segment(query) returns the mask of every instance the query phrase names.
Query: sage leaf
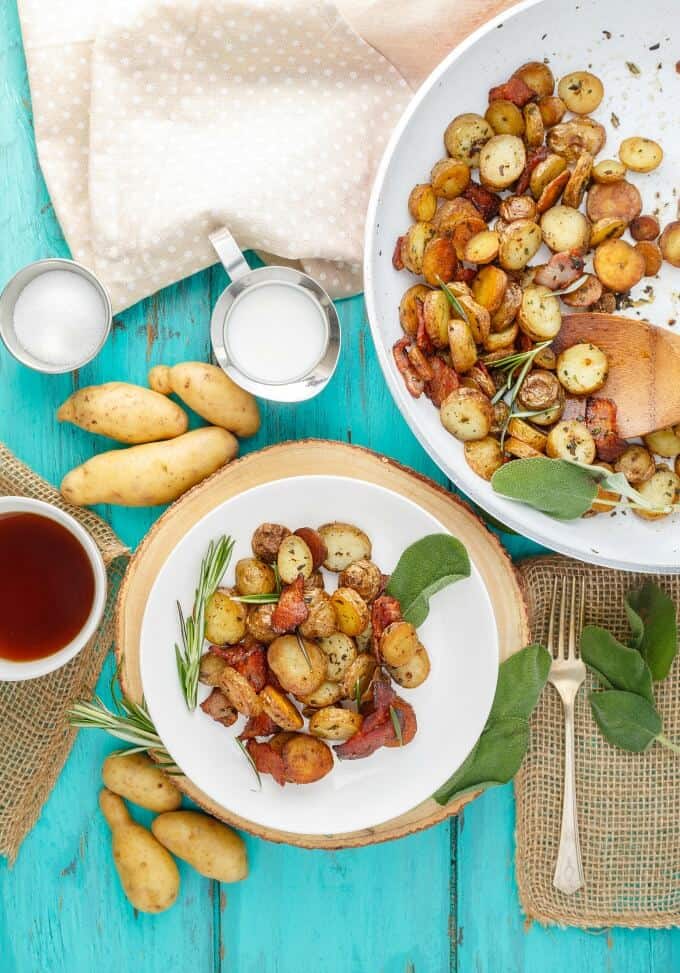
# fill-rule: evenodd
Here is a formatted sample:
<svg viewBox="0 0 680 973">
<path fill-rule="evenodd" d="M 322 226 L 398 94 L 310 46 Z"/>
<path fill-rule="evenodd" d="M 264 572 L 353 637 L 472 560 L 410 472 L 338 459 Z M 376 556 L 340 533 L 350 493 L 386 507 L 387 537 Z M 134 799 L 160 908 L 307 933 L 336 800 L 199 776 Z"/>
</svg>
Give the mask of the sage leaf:
<svg viewBox="0 0 680 973">
<path fill-rule="evenodd" d="M 466 793 L 506 783 L 512 779 L 521 765 L 529 740 L 529 719 L 545 685 L 552 660 L 546 649 L 534 643 L 517 652 L 500 665 L 496 690 L 491 710 L 484 729 L 475 747 L 463 763 L 433 796 L 438 803 L 444 804 Z"/>
<path fill-rule="evenodd" d="M 520 459 L 504 465 L 493 474 L 491 481 L 492 488 L 501 495 L 522 502 L 551 516 L 566 520 L 577 519 L 590 509 L 598 490 L 597 482 L 589 472 L 564 460 L 536 457 L 528 459 Z"/>
<path fill-rule="evenodd" d="M 625 600 L 625 606 L 632 633 L 633 645 L 646 661 L 654 680 L 662 680 L 667 676 L 677 652 L 678 644 L 678 636 L 675 605 L 669 596 L 653 582 L 647 581 L 640 589 L 629 592 Z"/>
<path fill-rule="evenodd" d="M 662 722 L 654 706 L 644 698 L 632 692 L 613 690 L 606 690 L 602 692 L 590 693 L 589 698 L 594 719 L 606 740 L 621 749 L 632 752 L 643 752 L 650 747 L 662 731 Z"/>
<path fill-rule="evenodd" d="M 581 657 L 605 688 L 635 693 L 654 704 L 651 673 L 647 664 L 638 651 L 619 642 L 608 630 L 595 626 L 586 626 L 581 633 L 580 645 Z"/>
<path fill-rule="evenodd" d="M 458 539 L 446 534 L 432 534 L 424 537 L 408 547 L 402 554 L 386 588 L 387 593 L 400 602 L 403 618 L 418 628 L 428 616 L 430 598 L 443 588 L 470 575 L 470 561 L 465 547 Z"/>
</svg>

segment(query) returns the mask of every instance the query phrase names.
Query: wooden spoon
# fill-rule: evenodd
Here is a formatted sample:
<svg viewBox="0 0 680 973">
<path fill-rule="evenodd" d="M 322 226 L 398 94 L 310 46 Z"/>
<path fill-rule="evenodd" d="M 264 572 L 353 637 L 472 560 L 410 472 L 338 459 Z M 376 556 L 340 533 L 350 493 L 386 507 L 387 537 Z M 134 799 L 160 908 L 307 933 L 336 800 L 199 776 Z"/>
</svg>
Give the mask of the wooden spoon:
<svg viewBox="0 0 680 973">
<path fill-rule="evenodd" d="M 680 336 L 641 320 L 602 313 L 577 313 L 564 316 L 561 329 L 552 346 L 557 353 L 579 342 L 590 342 L 600 348 L 608 357 L 609 371 L 606 383 L 596 395 L 612 399 L 617 405 L 617 431 L 624 438 L 631 438 L 680 423 Z"/>
</svg>

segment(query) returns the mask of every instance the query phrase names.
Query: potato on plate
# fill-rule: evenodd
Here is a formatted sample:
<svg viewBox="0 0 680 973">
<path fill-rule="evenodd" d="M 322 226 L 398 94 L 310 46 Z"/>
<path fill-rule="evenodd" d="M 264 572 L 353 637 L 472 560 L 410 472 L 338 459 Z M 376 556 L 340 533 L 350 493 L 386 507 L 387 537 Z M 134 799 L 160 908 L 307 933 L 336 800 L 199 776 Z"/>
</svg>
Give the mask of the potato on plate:
<svg viewBox="0 0 680 973">
<path fill-rule="evenodd" d="M 407 662 L 400 666 L 388 666 L 388 673 L 402 688 L 413 689 L 421 685 L 427 678 L 431 669 L 431 665 L 428 653 L 424 646 L 420 645 L 415 653 Z"/>
<path fill-rule="evenodd" d="M 246 632 L 247 608 L 243 603 L 234 600 L 230 591 L 226 589 L 218 589 L 208 600 L 205 610 L 205 636 L 208 641 L 218 645 L 230 644 L 235 645 L 242 639 Z"/>
<path fill-rule="evenodd" d="M 575 420 L 565 420 L 557 423 L 548 433 L 546 445 L 546 454 L 551 458 L 555 458 L 571 460 L 586 464 L 592 464 L 596 456 L 596 447 L 594 439 L 585 423 Z"/>
<path fill-rule="evenodd" d="M 296 695 L 303 695 L 311 693 L 318 688 L 327 676 L 327 668 L 326 657 L 316 642 L 306 639 L 299 640 L 295 635 L 283 635 L 269 645 L 267 652 L 267 662 L 278 679 L 283 689 Z"/>
<path fill-rule="evenodd" d="M 480 149 L 494 134 L 493 129 L 485 118 L 475 113 L 465 113 L 455 117 L 447 127 L 444 134 L 444 142 L 449 155 L 454 159 L 464 163 L 472 169 L 480 165 Z"/>
<path fill-rule="evenodd" d="M 564 350 L 558 357 L 556 371 L 558 379 L 567 391 L 574 395 L 589 395 L 599 390 L 606 382 L 609 367 L 607 357 L 601 349 L 591 343 L 578 343 Z"/>
<path fill-rule="evenodd" d="M 448 395 L 442 404 L 440 411 L 441 422 L 448 431 L 461 441 L 478 440 L 485 438 L 489 433 L 493 416 L 490 400 L 481 392 L 476 389 L 460 388 Z"/>
<path fill-rule="evenodd" d="M 334 763 L 331 750 L 323 741 L 314 736 L 303 734 L 295 734 L 284 743 L 281 752 L 287 781 L 298 784 L 305 784 L 312 783 L 323 778 L 332 770 Z"/>
<path fill-rule="evenodd" d="M 332 522 L 321 526 L 317 529 L 327 546 L 328 554 L 323 566 L 330 571 L 338 573 L 342 571 L 355 561 L 362 559 L 370 559 L 372 550 L 371 542 L 365 532 L 353 525 L 340 522 Z"/>
<path fill-rule="evenodd" d="M 365 629 L 369 622 L 369 611 L 366 603 L 355 589 L 347 587 L 338 587 L 331 597 L 331 604 L 335 612 L 338 631 L 351 637 L 359 635 Z"/>
<path fill-rule="evenodd" d="M 238 595 L 248 595 L 272 593 L 276 587 L 276 577 L 272 567 L 256 558 L 249 557 L 240 559 L 235 566 L 235 582 Z"/>
<path fill-rule="evenodd" d="M 471 469 L 484 479 L 489 480 L 496 471 L 504 463 L 503 452 L 497 439 L 492 436 L 487 436 L 482 439 L 464 442 L 464 456 Z"/>
<path fill-rule="evenodd" d="M 344 675 L 357 656 L 357 647 L 355 641 L 349 636 L 341 632 L 335 632 L 330 635 L 319 639 L 318 643 L 327 658 L 327 674 L 330 681 L 337 682 L 343 679 Z"/>
<path fill-rule="evenodd" d="M 309 722 L 309 731 L 313 736 L 334 741 L 343 741 L 348 739 L 361 728 L 363 718 L 361 714 L 345 708 L 334 706 L 327 706 L 314 713 Z"/>
</svg>

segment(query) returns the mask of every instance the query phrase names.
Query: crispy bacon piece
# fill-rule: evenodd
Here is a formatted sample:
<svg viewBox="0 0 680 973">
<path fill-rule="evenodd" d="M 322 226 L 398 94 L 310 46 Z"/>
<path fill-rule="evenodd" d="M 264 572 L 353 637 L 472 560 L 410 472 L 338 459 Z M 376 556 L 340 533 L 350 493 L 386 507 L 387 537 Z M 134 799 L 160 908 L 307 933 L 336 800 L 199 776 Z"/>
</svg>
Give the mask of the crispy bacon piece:
<svg viewBox="0 0 680 973">
<path fill-rule="evenodd" d="M 280 786 L 284 786 L 286 782 L 283 757 L 267 742 L 260 742 L 252 738 L 246 741 L 246 748 L 260 774 L 270 774 Z"/>
<path fill-rule="evenodd" d="M 479 211 L 483 219 L 488 222 L 493 218 L 497 216 L 500 208 L 501 200 L 500 196 L 477 183 L 472 180 L 461 195 L 472 202 Z"/>
<path fill-rule="evenodd" d="M 410 346 L 410 339 L 405 337 L 396 342 L 393 348 L 393 355 L 396 366 L 403 378 L 407 389 L 412 397 L 417 398 L 422 394 L 424 387 L 424 382 L 412 366 L 409 361 L 407 350 Z"/>
<path fill-rule="evenodd" d="M 256 692 L 260 692 L 267 681 L 266 649 L 251 637 L 247 635 L 239 645 L 233 646 L 224 646 L 210 645 L 208 651 L 226 660 L 228 664 L 246 678 Z"/>
<path fill-rule="evenodd" d="M 424 305 L 422 301 L 416 299 L 415 303 L 417 320 L 416 343 L 417 347 L 426 355 L 431 355 L 434 350 L 430 337 L 426 329 L 424 311 Z"/>
<path fill-rule="evenodd" d="M 613 462 L 622 454 L 627 447 L 627 442 L 618 436 L 616 421 L 616 405 L 610 398 L 590 397 L 586 401 L 585 422 L 595 441 L 598 458 L 606 462 Z"/>
<path fill-rule="evenodd" d="M 381 675 L 373 680 L 372 687 L 372 711 L 378 711 L 387 708 L 392 704 L 396 697 L 396 693 L 390 680 L 380 671 Z"/>
<path fill-rule="evenodd" d="M 401 607 L 399 601 L 391 596 L 384 594 L 375 599 L 371 607 L 372 642 L 374 653 L 378 659 L 380 638 L 387 627 L 391 624 L 402 619 Z"/>
<path fill-rule="evenodd" d="M 538 164 L 548 156 L 550 150 L 544 145 L 528 153 L 527 161 L 524 169 L 515 187 L 515 193 L 519 195 L 524 194 L 529 186 L 531 174 Z"/>
<path fill-rule="evenodd" d="M 249 717 L 243 730 L 239 735 L 239 739 L 245 741 L 257 737 L 270 736 L 280 729 L 266 713 L 263 712 L 258 715 Z"/>
<path fill-rule="evenodd" d="M 535 284 L 546 286 L 551 290 L 558 290 L 568 286 L 582 276 L 584 268 L 584 260 L 582 255 L 576 250 L 555 253 L 551 258 L 548 263 L 541 267 L 535 272 L 533 280 Z"/>
<path fill-rule="evenodd" d="M 402 243 L 404 239 L 404 236 L 398 236 L 393 253 L 392 262 L 394 269 L 399 271 L 404 269 L 404 265 L 402 257 Z"/>
<path fill-rule="evenodd" d="M 401 728 L 401 745 L 395 733 L 393 741 L 386 742 L 384 746 L 391 747 L 405 746 L 412 741 L 417 731 L 417 721 L 414 708 L 408 703 L 400 697 L 395 696 L 391 704 L 397 715 Z"/>
<path fill-rule="evenodd" d="M 506 82 L 490 89 L 488 97 L 489 103 L 500 100 L 506 100 L 511 102 L 521 108 L 535 97 L 535 92 L 520 78 L 516 77 L 512 77 Z"/>
<path fill-rule="evenodd" d="M 421 349 L 416 345 L 411 345 L 407 352 L 409 361 L 411 365 L 421 379 L 425 382 L 430 381 L 433 377 L 433 373 L 428 359 Z"/>
<path fill-rule="evenodd" d="M 458 376 L 453 368 L 445 363 L 440 357 L 434 356 L 430 361 L 430 365 L 433 375 L 432 379 L 426 383 L 425 389 L 425 393 L 431 400 L 438 409 L 446 397 L 458 388 L 460 383 Z"/>
<path fill-rule="evenodd" d="M 328 554 L 327 545 L 319 533 L 313 529 L 308 527 L 304 527 L 298 529 L 294 532 L 296 536 L 300 537 L 308 546 L 312 555 L 313 561 L 313 570 L 318 569 L 325 560 Z"/>
<path fill-rule="evenodd" d="M 216 687 L 212 691 L 208 697 L 200 704 L 200 708 L 208 715 L 217 722 L 227 727 L 233 725 L 236 721 L 238 717 L 237 711 L 230 703 L 226 696 L 220 689 Z"/>
<path fill-rule="evenodd" d="M 454 275 L 453 280 L 457 282 L 462 282 L 470 285 L 477 275 L 477 268 L 465 267 L 460 263 Z"/>
<path fill-rule="evenodd" d="M 334 748 L 339 759 L 359 759 L 370 755 L 382 746 L 400 746 L 399 738 L 395 730 L 390 707 L 396 713 L 401 729 L 402 744 L 406 745 L 414 738 L 417 728 L 416 718 L 412 706 L 396 695 L 389 680 L 382 678 L 374 680 L 372 709 L 364 718 L 362 726 L 355 734 L 342 744 Z"/>
<path fill-rule="evenodd" d="M 273 629 L 280 634 L 294 631 L 298 625 L 305 621 L 309 614 L 309 608 L 304 599 L 304 578 L 299 574 L 297 579 L 290 584 L 283 587 L 279 600 L 272 614 L 271 624 Z"/>
</svg>

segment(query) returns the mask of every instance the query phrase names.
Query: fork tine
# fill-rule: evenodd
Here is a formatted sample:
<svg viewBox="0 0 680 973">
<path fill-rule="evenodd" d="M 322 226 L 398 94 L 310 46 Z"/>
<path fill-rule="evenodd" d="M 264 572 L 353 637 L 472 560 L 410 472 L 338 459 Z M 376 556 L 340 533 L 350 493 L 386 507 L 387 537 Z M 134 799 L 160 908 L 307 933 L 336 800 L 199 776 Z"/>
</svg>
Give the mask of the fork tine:
<svg viewBox="0 0 680 973">
<path fill-rule="evenodd" d="M 565 648 L 565 620 L 567 593 L 568 582 L 566 578 L 562 579 L 559 620 L 557 656 L 558 659 L 566 659 Z"/>
<path fill-rule="evenodd" d="M 571 588 L 571 602 L 569 620 L 568 647 L 568 660 L 576 660 L 576 636 L 575 632 L 576 618 L 576 594 L 577 580 L 573 577 Z"/>
<path fill-rule="evenodd" d="M 553 634 L 555 626 L 556 603 L 558 583 L 559 583 L 557 578 L 555 578 L 552 595 L 550 612 L 548 624 L 547 643 L 547 648 L 551 655 L 554 656 L 554 647 Z"/>
</svg>

